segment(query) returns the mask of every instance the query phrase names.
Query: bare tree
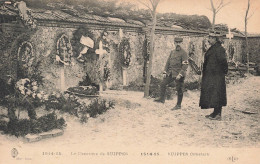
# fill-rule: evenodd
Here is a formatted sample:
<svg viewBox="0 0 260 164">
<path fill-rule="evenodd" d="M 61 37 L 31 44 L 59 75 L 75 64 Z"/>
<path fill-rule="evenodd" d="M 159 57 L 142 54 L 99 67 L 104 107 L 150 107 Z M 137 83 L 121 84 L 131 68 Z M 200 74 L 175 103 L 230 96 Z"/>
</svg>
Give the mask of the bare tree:
<svg viewBox="0 0 260 164">
<path fill-rule="evenodd" d="M 154 52 L 154 47 L 155 29 L 157 21 L 157 14 L 156 10 L 158 5 L 160 1 L 161 0 L 148 0 L 144 1 L 138 0 L 138 2 L 139 2 L 148 8 L 150 12 L 152 19 L 152 26 L 150 36 L 150 51 L 148 68 L 147 72 L 145 88 L 144 93 L 144 97 L 149 97 L 149 92 L 151 79 L 152 65 L 153 58 Z"/>
<path fill-rule="evenodd" d="M 224 7 L 230 3 L 230 1 L 225 3 L 224 4 L 224 0 L 220 0 L 215 7 L 215 4 L 214 6 L 213 0 L 210 0 L 211 5 L 211 9 L 209 10 L 211 10 L 213 15 L 212 26 L 212 30 L 214 30 L 215 26 L 215 21 L 217 13 Z"/>
<path fill-rule="evenodd" d="M 246 50 L 247 64 L 247 71 L 249 74 L 249 55 L 248 40 L 247 25 L 249 20 L 252 16 L 254 13 L 253 11 L 249 16 L 249 13 L 251 5 L 251 0 L 248 0 L 246 12 L 245 17 L 244 21 L 245 19 L 245 31 L 246 45 Z"/>
</svg>

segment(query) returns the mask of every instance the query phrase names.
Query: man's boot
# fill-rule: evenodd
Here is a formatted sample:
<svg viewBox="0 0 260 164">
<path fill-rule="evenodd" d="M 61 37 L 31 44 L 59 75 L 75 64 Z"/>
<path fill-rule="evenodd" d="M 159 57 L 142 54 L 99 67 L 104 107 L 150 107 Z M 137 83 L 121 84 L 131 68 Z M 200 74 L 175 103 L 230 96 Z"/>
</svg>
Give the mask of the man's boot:
<svg viewBox="0 0 260 164">
<path fill-rule="evenodd" d="M 175 107 L 170 110 L 176 110 L 181 109 L 181 105 L 183 97 L 183 93 L 178 93 L 177 104 Z"/>
<path fill-rule="evenodd" d="M 218 108 L 214 108 L 214 112 L 210 115 L 206 118 L 208 118 L 212 120 L 221 120 L 222 107 L 216 107 Z"/>
<path fill-rule="evenodd" d="M 176 110 L 181 109 L 181 105 L 179 105 L 177 104 L 176 106 L 171 109 L 172 110 Z"/>
</svg>

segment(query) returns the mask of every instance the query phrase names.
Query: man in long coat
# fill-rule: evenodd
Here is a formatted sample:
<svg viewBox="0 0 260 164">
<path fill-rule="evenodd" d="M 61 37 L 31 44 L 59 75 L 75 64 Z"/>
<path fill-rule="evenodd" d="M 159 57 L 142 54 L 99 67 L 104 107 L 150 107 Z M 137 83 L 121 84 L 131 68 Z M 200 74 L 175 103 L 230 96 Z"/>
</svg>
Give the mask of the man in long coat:
<svg viewBox="0 0 260 164">
<path fill-rule="evenodd" d="M 173 39 L 175 40 L 174 41 L 176 46 L 176 49 L 172 51 L 171 52 L 166 64 L 164 72 L 164 78 L 162 83 L 160 87 L 160 98 L 155 100 L 157 102 L 165 103 L 165 98 L 166 86 L 172 82 L 175 81 L 176 85 L 177 95 L 178 95 L 177 99 L 177 103 L 175 107 L 170 110 L 176 110 L 181 109 L 181 105 L 183 97 L 184 86 L 184 82 L 187 66 L 188 68 L 188 56 L 186 52 L 182 49 L 180 45 L 183 41 L 183 38 L 177 37 Z"/>
<path fill-rule="evenodd" d="M 220 39 L 221 35 L 220 34 L 215 32 L 216 33 L 210 33 L 209 36 L 209 40 L 208 40 L 211 46 L 207 51 L 204 58 L 203 70 L 201 88 L 200 102 L 199 105 L 201 109 L 205 109 L 214 108 L 214 110 L 212 114 L 206 116 L 207 118 L 215 120 L 220 120 L 221 118 L 222 107 L 227 105 L 227 103 L 225 77 L 228 71 L 228 67 L 225 50 L 222 46 L 221 43 Z"/>
</svg>

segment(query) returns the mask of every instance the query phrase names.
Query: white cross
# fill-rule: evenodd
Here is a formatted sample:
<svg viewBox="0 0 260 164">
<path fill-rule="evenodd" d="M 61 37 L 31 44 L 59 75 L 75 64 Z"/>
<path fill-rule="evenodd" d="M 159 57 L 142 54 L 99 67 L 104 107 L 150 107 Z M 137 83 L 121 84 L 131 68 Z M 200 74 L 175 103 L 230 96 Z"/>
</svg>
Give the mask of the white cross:
<svg viewBox="0 0 260 164">
<path fill-rule="evenodd" d="M 120 27 L 119 32 L 119 39 L 121 40 L 122 39 L 124 34 L 123 35 L 123 31 Z"/>
<path fill-rule="evenodd" d="M 100 57 L 101 59 L 103 55 L 107 53 L 107 51 L 103 49 L 103 44 L 101 40 L 99 43 L 99 49 L 96 50 L 95 53 L 100 55 Z"/>
<path fill-rule="evenodd" d="M 233 34 L 231 32 L 229 27 L 229 31 L 227 35 L 226 33 L 226 37 L 230 39 L 229 40 L 230 42 L 233 37 Z"/>
</svg>

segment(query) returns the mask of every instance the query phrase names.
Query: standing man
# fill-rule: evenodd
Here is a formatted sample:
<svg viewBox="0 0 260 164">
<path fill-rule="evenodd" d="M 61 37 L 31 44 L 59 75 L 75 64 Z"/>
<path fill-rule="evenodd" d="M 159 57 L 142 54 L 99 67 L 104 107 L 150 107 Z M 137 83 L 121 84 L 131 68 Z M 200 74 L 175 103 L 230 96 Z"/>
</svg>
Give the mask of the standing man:
<svg viewBox="0 0 260 164">
<path fill-rule="evenodd" d="M 176 110 L 181 109 L 181 105 L 183 97 L 184 86 L 184 82 L 186 71 L 186 70 L 188 67 L 188 56 L 186 52 L 181 48 L 180 44 L 182 43 L 183 39 L 183 38 L 176 37 L 174 40 L 176 47 L 176 49 L 172 51 L 171 52 L 166 64 L 165 68 L 163 81 L 160 87 L 160 98 L 155 100 L 157 102 L 165 103 L 165 97 L 166 85 L 174 81 L 175 81 L 176 85 L 177 95 L 178 93 L 177 103 L 175 107 L 170 110 Z"/>
<path fill-rule="evenodd" d="M 201 90 L 200 101 L 199 105 L 201 109 L 205 109 L 214 108 L 214 112 L 209 115 L 205 115 L 207 116 L 205 117 L 213 120 L 221 120 L 221 118 L 222 106 L 226 106 L 227 102 L 226 92 L 225 75 L 227 74 L 228 70 L 228 66 L 226 56 L 226 52 L 224 48 L 222 47 L 220 39 L 221 36 L 220 33 L 215 32 L 211 32 L 210 34 L 209 32 L 209 37 L 208 41 L 211 46 L 207 51 L 205 55 L 204 60 L 202 76 Z"/>
</svg>

